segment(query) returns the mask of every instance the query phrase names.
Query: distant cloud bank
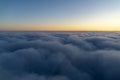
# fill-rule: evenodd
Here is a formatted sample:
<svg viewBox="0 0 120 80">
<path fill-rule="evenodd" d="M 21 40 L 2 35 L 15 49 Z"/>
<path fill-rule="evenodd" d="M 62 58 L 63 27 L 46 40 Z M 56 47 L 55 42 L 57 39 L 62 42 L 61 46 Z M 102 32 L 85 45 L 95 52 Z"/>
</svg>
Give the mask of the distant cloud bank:
<svg viewBox="0 0 120 80">
<path fill-rule="evenodd" d="M 0 32 L 0 80 L 120 80 L 120 33 L 116 32 Z"/>
</svg>

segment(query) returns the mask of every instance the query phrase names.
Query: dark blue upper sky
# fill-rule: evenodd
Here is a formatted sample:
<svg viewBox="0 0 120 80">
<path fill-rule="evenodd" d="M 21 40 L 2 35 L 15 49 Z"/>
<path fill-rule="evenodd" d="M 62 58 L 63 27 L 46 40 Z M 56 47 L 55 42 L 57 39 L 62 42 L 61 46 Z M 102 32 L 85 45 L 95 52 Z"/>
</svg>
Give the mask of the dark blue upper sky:
<svg viewBox="0 0 120 80">
<path fill-rule="evenodd" d="M 120 7 L 120 1 L 118 0 L 0 0 L 0 23 L 1 25 L 7 28 L 10 28 L 14 26 L 14 28 L 17 28 L 18 25 L 23 25 L 20 27 L 24 27 L 25 25 L 40 26 L 47 26 L 49 27 L 54 25 L 61 26 L 82 26 L 80 25 L 88 26 L 90 23 L 91 27 L 92 25 L 96 25 L 98 24 L 93 24 L 97 17 L 98 22 L 97 23 L 104 20 L 109 17 L 110 19 L 118 17 L 118 15 L 116 16 L 112 16 L 111 18 L 111 15 L 116 15 L 116 14 L 120 13 L 119 9 Z M 104 22 L 102 22 L 103 24 L 100 25 L 107 25 L 108 25 L 107 22 L 104 24 Z M 105 16 L 109 14 L 110 12 L 111 14 L 110 16 L 106 17 L 103 16 Z M 102 16 L 103 17 L 102 20 L 101 19 Z M 90 21 L 93 20 L 93 22 Z M 116 22 L 115 20 L 114 22 Z M 85 25 L 86 24 L 88 25 Z"/>
</svg>

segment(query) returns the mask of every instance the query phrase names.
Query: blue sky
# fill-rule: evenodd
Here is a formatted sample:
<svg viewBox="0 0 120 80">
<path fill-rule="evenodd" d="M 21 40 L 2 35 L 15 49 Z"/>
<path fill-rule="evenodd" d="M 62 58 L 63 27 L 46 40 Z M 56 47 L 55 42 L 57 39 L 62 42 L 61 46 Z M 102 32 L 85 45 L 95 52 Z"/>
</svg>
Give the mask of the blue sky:
<svg viewBox="0 0 120 80">
<path fill-rule="evenodd" d="M 87 27 L 91 28 L 91 26 L 120 26 L 119 22 L 120 18 L 119 16 L 120 10 L 120 1 L 118 0 L 0 0 L 0 27 L 1 27 L 0 29 L 14 29 L 21 27 L 21 29 L 26 27 L 26 29 L 28 29 L 32 26 L 36 27 L 40 29 L 46 27 L 56 26 L 56 28 L 58 28 L 64 26 L 68 27 L 69 29 L 69 26 L 76 26 L 80 28 L 83 27 Z M 76 29 L 78 29 L 77 27 Z M 108 19 L 110 20 L 107 20 Z"/>
</svg>

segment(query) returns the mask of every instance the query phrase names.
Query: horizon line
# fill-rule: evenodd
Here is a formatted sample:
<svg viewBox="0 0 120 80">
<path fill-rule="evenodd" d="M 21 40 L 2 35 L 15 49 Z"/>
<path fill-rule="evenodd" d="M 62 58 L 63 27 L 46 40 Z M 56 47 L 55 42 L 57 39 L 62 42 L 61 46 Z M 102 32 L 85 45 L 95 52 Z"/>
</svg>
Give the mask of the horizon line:
<svg viewBox="0 0 120 80">
<path fill-rule="evenodd" d="M 0 32 L 120 32 L 120 30 L 0 30 Z"/>
</svg>

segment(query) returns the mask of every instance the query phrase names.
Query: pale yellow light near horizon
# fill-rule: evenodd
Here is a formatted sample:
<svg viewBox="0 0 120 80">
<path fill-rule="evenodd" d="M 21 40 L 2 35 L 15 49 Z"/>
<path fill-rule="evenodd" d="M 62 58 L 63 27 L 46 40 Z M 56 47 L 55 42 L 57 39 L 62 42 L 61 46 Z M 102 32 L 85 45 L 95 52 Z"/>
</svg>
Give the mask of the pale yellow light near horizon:
<svg viewBox="0 0 120 80">
<path fill-rule="evenodd" d="M 99 26 L 97 27 L 101 26 L 104 26 L 105 28 L 105 26 L 110 28 L 113 27 L 111 28 L 116 27 L 120 27 L 120 13 L 117 13 L 111 12 L 109 13 L 104 13 L 100 15 L 95 15 L 94 17 L 90 18 L 84 22 L 82 22 L 83 25 L 88 26 Z"/>
<path fill-rule="evenodd" d="M 89 27 L 85 26 L 87 27 L 74 26 L 68 27 L 70 26 L 58 27 L 44 28 L 45 27 L 42 28 L 38 27 L 34 26 L 36 27 L 29 27 L 29 29 L 27 28 L 12 28 L 6 29 L 4 28 L 0 30 L 16 31 L 120 31 L 120 27 L 108 26 L 109 27 L 103 26 L 100 27 L 99 25 L 99 28 L 95 27 L 96 26 L 92 27 Z"/>
<path fill-rule="evenodd" d="M 40 30 L 47 31 L 120 31 L 120 16 L 119 14 L 120 12 L 117 13 L 116 11 L 116 13 L 112 12 L 109 13 L 97 14 L 93 16 L 91 16 L 83 20 L 75 19 L 73 19 L 73 20 L 66 23 L 67 22 L 60 24 L 59 22 L 55 24 L 53 22 L 52 26 L 51 24 L 42 25 L 38 24 L 28 25 L 30 24 L 24 25 L 25 24 L 19 25 L 13 25 L 13 26 L 9 28 L 1 27 L 1 30 L 25 30 L 42 31 Z M 17 26 L 19 27 L 16 27 Z"/>
</svg>

